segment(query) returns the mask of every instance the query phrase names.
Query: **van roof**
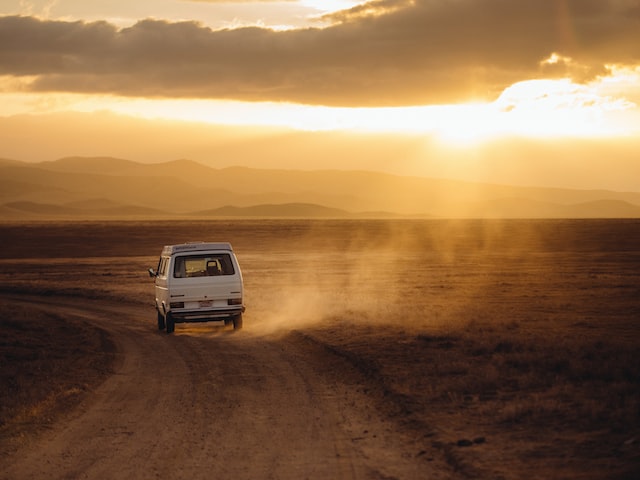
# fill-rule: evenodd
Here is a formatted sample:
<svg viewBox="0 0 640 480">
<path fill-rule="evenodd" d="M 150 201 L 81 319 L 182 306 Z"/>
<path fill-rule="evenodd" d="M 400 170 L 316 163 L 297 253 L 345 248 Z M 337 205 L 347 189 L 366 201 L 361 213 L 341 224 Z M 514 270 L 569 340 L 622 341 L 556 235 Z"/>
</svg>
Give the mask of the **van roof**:
<svg viewBox="0 0 640 480">
<path fill-rule="evenodd" d="M 217 250 L 223 250 L 232 251 L 232 247 L 230 243 L 226 242 L 192 242 L 180 244 L 163 246 L 162 255 L 172 255 L 176 253 L 200 251 Z"/>
</svg>

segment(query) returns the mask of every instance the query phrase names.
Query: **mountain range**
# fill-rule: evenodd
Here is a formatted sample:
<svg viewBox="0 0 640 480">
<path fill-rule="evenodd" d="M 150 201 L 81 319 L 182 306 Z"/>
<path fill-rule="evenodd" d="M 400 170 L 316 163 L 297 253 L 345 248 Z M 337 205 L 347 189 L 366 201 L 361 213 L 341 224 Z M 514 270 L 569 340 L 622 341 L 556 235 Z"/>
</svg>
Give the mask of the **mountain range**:
<svg viewBox="0 0 640 480">
<path fill-rule="evenodd" d="M 421 177 L 401 176 L 369 171 L 318 170 L 277 170 L 240 167 L 214 168 L 189 160 L 150 164 L 109 157 L 68 157 L 54 161 L 30 163 L 0 158 L 0 219 L 9 220 L 51 218 L 167 218 L 262 217 L 333 218 L 373 217 L 478 218 L 640 218 L 640 192 L 624 192 L 512 186 Z"/>
</svg>

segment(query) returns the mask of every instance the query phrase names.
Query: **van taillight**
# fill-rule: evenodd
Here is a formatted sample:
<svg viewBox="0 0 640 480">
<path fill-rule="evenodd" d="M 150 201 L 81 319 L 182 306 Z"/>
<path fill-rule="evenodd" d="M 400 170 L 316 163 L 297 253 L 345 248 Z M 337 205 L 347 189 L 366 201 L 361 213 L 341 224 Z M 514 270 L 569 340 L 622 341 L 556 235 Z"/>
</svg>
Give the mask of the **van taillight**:
<svg viewBox="0 0 640 480">
<path fill-rule="evenodd" d="M 171 302 L 170 304 L 170 308 L 184 308 L 184 302 Z"/>
<path fill-rule="evenodd" d="M 235 298 L 233 299 L 228 299 L 228 305 L 242 305 L 242 298 Z"/>
</svg>

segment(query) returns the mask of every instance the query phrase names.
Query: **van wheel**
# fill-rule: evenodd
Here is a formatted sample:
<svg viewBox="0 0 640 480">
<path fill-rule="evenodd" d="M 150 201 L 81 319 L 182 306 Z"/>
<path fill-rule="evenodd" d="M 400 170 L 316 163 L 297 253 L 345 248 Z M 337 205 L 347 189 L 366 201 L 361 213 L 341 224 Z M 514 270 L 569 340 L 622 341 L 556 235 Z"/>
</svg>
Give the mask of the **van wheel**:
<svg viewBox="0 0 640 480">
<path fill-rule="evenodd" d="M 160 330 L 164 330 L 166 327 L 165 323 L 165 319 L 163 315 L 159 312 L 157 314 L 157 319 L 158 329 Z"/>
<path fill-rule="evenodd" d="M 243 325 L 243 321 L 242 314 L 241 314 L 234 317 L 233 318 L 233 326 L 234 330 L 238 330 L 242 329 Z"/>
<path fill-rule="evenodd" d="M 169 334 L 173 333 L 175 329 L 175 322 L 171 313 L 170 312 L 166 314 L 166 332 Z"/>
</svg>

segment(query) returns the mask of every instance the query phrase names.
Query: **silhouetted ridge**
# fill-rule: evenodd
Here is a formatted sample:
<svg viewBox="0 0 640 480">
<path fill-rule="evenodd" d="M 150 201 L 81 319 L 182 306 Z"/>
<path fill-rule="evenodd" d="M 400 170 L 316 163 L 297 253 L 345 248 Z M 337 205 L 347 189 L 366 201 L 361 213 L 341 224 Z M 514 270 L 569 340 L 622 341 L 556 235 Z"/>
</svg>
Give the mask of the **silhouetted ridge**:
<svg viewBox="0 0 640 480">
<path fill-rule="evenodd" d="M 350 216 L 349 212 L 343 210 L 325 207 L 319 205 L 296 203 L 288 204 L 270 204 L 258 205 L 247 207 L 225 206 L 220 208 L 204 211 L 194 212 L 194 215 L 213 216 L 234 216 L 243 217 L 247 216 L 262 217 L 326 217 L 333 218 Z"/>
<path fill-rule="evenodd" d="M 186 159 L 150 164 L 107 157 L 69 157 L 51 162 L 31 163 L 0 159 L 0 204 L 5 206 L 0 215 L 7 216 L 21 210 L 32 215 L 50 216 L 59 215 L 166 216 L 175 217 L 199 215 L 205 216 L 306 217 L 371 217 L 518 218 L 640 218 L 640 192 L 623 192 L 553 188 L 523 187 L 421 177 L 400 176 L 378 172 L 329 170 L 274 170 L 239 167 L 214 168 Z"/>
</svg>

